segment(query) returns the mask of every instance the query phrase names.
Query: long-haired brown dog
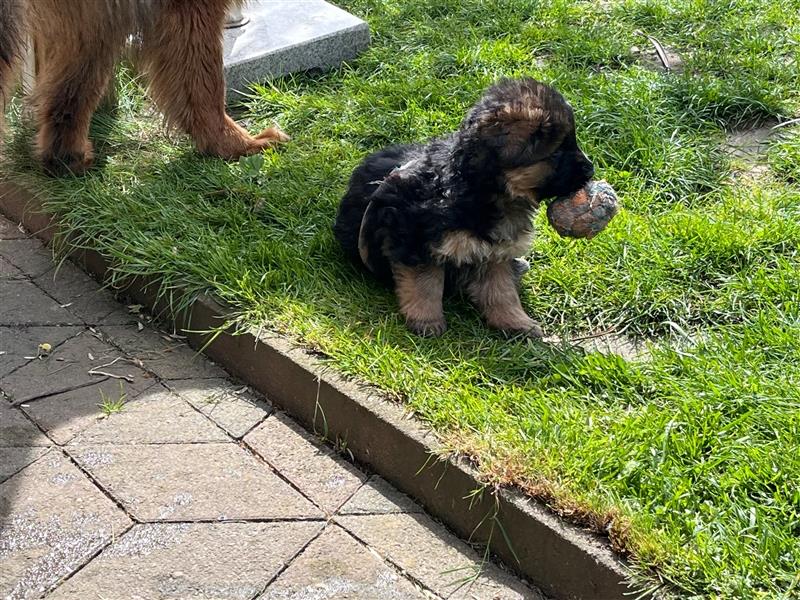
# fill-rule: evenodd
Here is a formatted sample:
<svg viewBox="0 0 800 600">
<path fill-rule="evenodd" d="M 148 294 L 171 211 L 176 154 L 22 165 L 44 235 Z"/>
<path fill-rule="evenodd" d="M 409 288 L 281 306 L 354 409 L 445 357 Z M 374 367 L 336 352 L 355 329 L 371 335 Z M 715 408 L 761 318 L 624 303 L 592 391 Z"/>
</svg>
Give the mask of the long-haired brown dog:
<svg viewBox="0 0 800 600">
<path fill-rule="evenodd" d="M 578 146 L 572 108 L 555 89 L 529 78 L 501 81 L 490 88 L 469 112 L 456 133 L 421 144 L 391 147 L 369 155 L 353 173 L 349 188 L 340 205 L 334 231 L 345 252 L 379 278 L 394 285 L 399 306 L 409 328 L 420 335 L 440 335 L 446 328 L 442 301 L 445 287 L 461 288 L 479 308 L 490 326 L 511 333 L 523 332 L 541 338 L 542 328 L 526 314 L 519 300 L 514 259 L 527 252 L 533 235 L 532 216 L 543 200 L 573 195 L 593 178 L 593 166 Z"/>
<path fill-rule="evenodd" d="M 225 112 L 225 92 L 221 35 L 227 10 L 242 0 L 0 0 L 0 107 L 4 106 L 23 54 L 26 35 L 34 41 L 37 54 L 37 69 L 34 99 L 38 120 L 37 153 L 46 169 L 54 173 L 66 169 L 79 174 L 91 165 L 93 154 L 88 135 L 90 119 L 112 79 L 114 67 L 131 37 L 135 36 L 138 64 L 148 74 L 152 97 L 170 124 L 182 129 L 191 136 L 200 152 L 230 159 L 253 153 L 287 139 L 278 128 L 270 128 L 253 137 L 231 119 Z"/>
</svg>

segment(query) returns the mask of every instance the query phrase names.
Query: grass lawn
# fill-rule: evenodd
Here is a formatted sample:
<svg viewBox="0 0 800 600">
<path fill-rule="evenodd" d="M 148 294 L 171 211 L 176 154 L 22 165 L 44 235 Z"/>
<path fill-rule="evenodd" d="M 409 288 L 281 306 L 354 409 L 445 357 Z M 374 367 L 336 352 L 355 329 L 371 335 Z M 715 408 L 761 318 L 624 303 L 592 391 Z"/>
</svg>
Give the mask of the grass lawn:
<svg viewBox="0 0 800 600">
<path fill-rule="evenodd" d="M 516 484 L 564 513 L 607 531 L 615 546 L 633 556 L 643 573 L 655 574 L 684 596 L 731 598 L 800 598 L 800 126 L 783 126 L 766 146 L 756 171 L 725 149 L 726 134 L 734 129 L 796 117 L 800 108 L 800 0 L 491 0 L 339 0 L 339 5 L 370 21 L 374 46 L 356 61 L 335 72 L 289 78 L 255 89 L 246 114 L 252 129 L 276 120 L 295 138 L 283 151 L 236 164 L 196 156 L 186 140 L 166 137 L 135 84 L 123 82 L 117 116 L 96 118 L 100 167 L 82 179 L 46 180 L 30 165 L 30 126 L 15 116 L 5 165 L 46 190 L 51 208 L 86 236 L 79 241 L 111 257 L 119 275 L 154 274 L 198 292 L 212 292 L 235 308 L 240 322 L 281 331 L 327 355 L 337 369 L 383 388 L 436 430 L 450 447 L 477 459 L 488 483 Z M 579 140 L 601 175 L 615 186 L 626 209 L 592 242 L 561 240 L 539 215 L 539 235 L 530 253 L 532 268 L 523 281 L 524 304 L 551 334 L 567 340 L 611 331 L 648 344 L 639 358 L 581 349 L 572 344 L 509 340 L 484 328 L 475 310 L 460 301 L 446 305 L 450 330 L 439 340 L 418 339 L 406 332 L 391 292 L 380 288 L 344 262 L 329 229 L 350 172 L 365 153 L 391 142 L 423 139 L 456 128 L 466 109 L 496 77 L 529 74 L 556 85 L 575 106 Z M 645 32 L 683 55 L 684 70 L 670 74 L 650 67 L 631 48 L 651 49 Z"/>
</svg>

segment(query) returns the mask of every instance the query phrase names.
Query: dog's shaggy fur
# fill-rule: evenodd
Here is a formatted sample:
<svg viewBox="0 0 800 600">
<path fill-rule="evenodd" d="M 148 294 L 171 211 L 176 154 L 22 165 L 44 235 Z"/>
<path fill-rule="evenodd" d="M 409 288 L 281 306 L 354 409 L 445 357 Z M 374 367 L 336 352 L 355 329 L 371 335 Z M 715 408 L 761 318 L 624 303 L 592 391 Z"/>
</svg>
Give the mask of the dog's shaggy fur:
<svg viewBox="0 0 800 600">
<path fill-rule="evenodd" d="M 0 5 L 0 108 L 4 105 L 24 50 L 24 38 L 29 34 L 36 50 L 37 68 L 34 98 L 38 120 L 37 153 L 46 169 L 55 172 L 67 169 L 75 173 L 83 172 L 92 163 L 92 146 L 88 138 L 90 118 L 103 96 L 113 75 L 114 66 L 132 36 L 136 39 L 137 60 L 149 77 L 152 96 L 168 122 L 190 134 L 201 152 L 230 159 L 254 153 L 288 138 L 277 128 L 270 128 L 253 137 L 226 115 L 221 34 L 227 9 L 241 0 L 1 0 Z"/>
<path fill-rule="evenodd" d="M 348 256 L 394 286 L 401 311 L 411 331 L 424 335 L 440 335 L 446 328 L 441 299 L 447 283 L 460 287 L 479 308 L 490 326 L 509 332 L 525 332 L 541 337 L 541 328 L 523 310 L 518 295 L 513 260 L 527 252 L 533 235 L 532 216 L 541 200 L 570 195 L 584 186 L 593 176 L 593 166 L 577 145 L 572 108 L 557 91 L 532 79 L 504 80 L 491 87 L 470 111 L 457 132 L 424 144 L 391 147 L 368 156 L 351 176 L 349 188 L 340 205 L 334 231 Z"/>
</svg>

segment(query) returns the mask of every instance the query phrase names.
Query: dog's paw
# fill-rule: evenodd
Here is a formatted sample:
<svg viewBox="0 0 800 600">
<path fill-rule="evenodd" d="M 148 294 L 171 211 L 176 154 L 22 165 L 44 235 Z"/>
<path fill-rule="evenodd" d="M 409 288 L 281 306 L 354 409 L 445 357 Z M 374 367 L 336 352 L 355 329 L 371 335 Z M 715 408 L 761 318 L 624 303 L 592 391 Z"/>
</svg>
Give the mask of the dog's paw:
<svg viewBox="0 0 800 600">
<path fill-rule="evenodd" d="M 439 337 L 446 331 L 447 327 L 446 321 L 443 319 L 427 320 L 406 320 L 406 324 L 409 330 L 415 334 L 422 337 Z"/>
<path fill-rule="evenodd" d="M 277 126 L 273 126 L 264 130 L 255 136 L 255 139 L 262 144 L 269 146 L 273 146 L 282 143 L 287 142 L 291 140 L 290 136 L 284 132 Z"/>
<path fill-rule="evenodd" d="M 511 318 L 489 322 L 490 326 L 501 331 L 506 334 L 512 336 L 525 335 L 532 338 L 539 339 L 544 338 L 544 332 L 540 324 L 526 315 L 525 317 Z"/>
<path fill-rule="evenodd" d="M 87 150 L 67 153 L 57 153 L 45 152 L 40 154 L 40 160 L 43 168 L 46 173 L 52 176 L 58 176 L 70 174 L 79 176 L 84 174 L 94 165 L 94 156 L 90 146 Z"/>
</svg>

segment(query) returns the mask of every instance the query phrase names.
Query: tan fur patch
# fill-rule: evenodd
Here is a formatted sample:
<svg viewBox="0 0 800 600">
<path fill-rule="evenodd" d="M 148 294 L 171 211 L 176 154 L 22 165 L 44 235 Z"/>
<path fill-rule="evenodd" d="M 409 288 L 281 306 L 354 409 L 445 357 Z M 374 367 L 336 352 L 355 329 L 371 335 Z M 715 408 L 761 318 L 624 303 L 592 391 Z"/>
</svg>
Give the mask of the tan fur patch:
<svg viewBox="0 0 800 600">
<path fill-rule="evenodd" d="M 508 260 L 525 254 L 530 246 L 533 236 L 533 230 L 529 228 L 522 231 L 509 232 L 509 238 L 492 243 L 477 238 L 467 231 L 455 231 L 445 234 L 440 244 L 432 249 L 432 254 L 439 263 L 449 262 L 457 266 L 483 263 L 493 260 L 499 261 Z M 506 223 L 502 221 L 498 226 L 498 237 L 503 238 L 505 232 L 501 230 Z"/>
<path fill-rule="evenodd" d="M 535 329 L 536 323 L 525 313 L 520 301 L 511 266 L 508 260 L 500 263 L 490 263 L 484 272 L 474 281 L 467 286 L 467 291 L 471 299 L 481 311 L 489 326 L 505 331 L 529 331 Z"/>
<path fill-rule="evenodd" d="M 534 202 L 538 203 L 538 199 L 533 191 L 542 185 L 553 172 L 553 167 L 548 163 L 541 161 L 529 166 L 508 170 L 505 172 L 506 188 L 510 196 L 515 197 L 527 198 Z"/>
<path fill-rule="evenodd" d="M 415 268 L 399 265 L 393 265 L 393 272 L 395 284 L 395 291 L 401 312 L 408 322 L 421 323 L 439 323 L 444 321 L 442 303 L 444 288 L 444 268 L 435 265 Z"/>
</svg>

